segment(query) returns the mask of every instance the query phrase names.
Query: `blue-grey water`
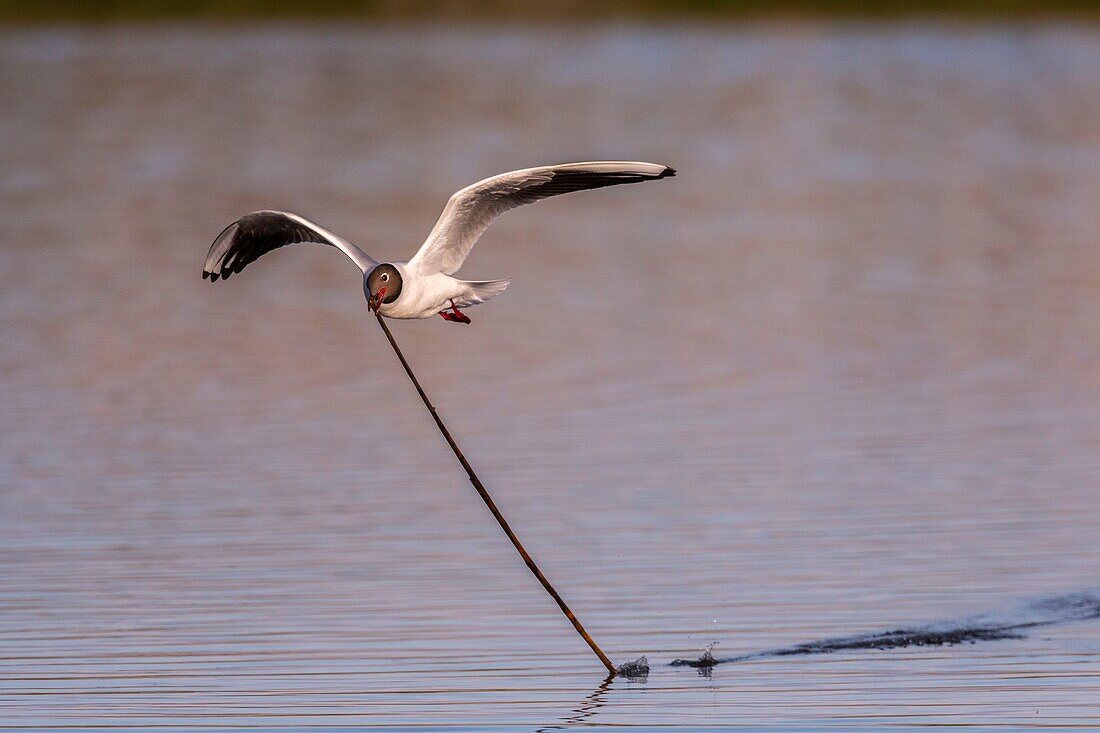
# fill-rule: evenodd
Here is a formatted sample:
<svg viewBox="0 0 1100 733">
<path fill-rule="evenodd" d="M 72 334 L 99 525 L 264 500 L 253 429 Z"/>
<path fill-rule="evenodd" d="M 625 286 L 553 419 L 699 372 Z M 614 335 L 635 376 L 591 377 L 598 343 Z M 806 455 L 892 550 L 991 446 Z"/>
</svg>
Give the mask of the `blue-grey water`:
<svg viewBox="0 0 1100 733">
<path fill-rule="evenodd" d="M 770 24 L 723 27 L 174 26 L 6 28 L 0 43 L 0 728 L 345 729 L 373 726 L 558 730 L 584 726 L 814 728 L 992 727 L 1000 730 L 1100 726 L 1100 32 L 1070 25 L 970 26 Z M 216 286 L 198 277 L 208 243 L 233 218 L 257 208 L 293 209 L 358 242 L 378 258 L 410 257 L 451 191 L 488 174 L 532 164 L 594 158 L 645 159 L 676 166 L 677 179 L 563 197 L 510 213 L 488 231 L 461 273 L 472 278 L 513 277 L 509 292 L 468 312 L 474 323 L 396 322 L 394 332 L 453 432 L 536 559 L 613 660 L 649 659 L 648 676 L 603 683 L 601 668 L 520 562 L 459 470 L 364 307 L 357 272 L 335 249 L 286 247 Z"/>
</svg>

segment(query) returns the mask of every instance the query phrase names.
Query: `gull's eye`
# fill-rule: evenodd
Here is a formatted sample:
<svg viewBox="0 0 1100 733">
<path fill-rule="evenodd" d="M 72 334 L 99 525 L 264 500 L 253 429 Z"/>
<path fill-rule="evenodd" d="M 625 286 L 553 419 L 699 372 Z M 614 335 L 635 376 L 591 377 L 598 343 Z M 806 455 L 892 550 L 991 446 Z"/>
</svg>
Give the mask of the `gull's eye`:
<svg viewBox="0 0 1100 733">
<path fill-rule="evenodd" d="M 388 281 L 389 277 L 388 273 L 383 273 L 381 276 L 381 280 L 384 282 Z"/>
</svg>

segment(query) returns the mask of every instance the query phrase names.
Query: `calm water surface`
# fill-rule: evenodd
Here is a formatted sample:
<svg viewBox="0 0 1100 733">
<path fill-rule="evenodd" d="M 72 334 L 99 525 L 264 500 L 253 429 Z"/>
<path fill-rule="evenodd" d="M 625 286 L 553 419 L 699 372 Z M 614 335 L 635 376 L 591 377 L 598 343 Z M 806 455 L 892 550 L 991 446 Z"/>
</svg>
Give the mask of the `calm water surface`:
<svg viewBox="0 0 1100 733">
<path fill-rule="evenodd" d="M 8 29 L 0 54 L 0 727 L 314 728 L 407 725 L 562 729 L 582 725 L 720 727 L 1100 726 L 1100 205 L 1100 34 L 1070 27 L 807 26 L 712 29 L 237 28 L 177 27 Z M 335 250 L 286 248 L 215 287 L 198 277 L 207 245 L 226 223 L 254 208 L 291 208 L 349 236 L 379 258 L 408 258 L 453 190 L 487 174 L 537 163 L 614 157 L 671 163 L 678 179 L 560 198 L 509 214 L 484 237 L 462 274 L 515 279 L 507 294 L 470 312 L 474 324 L 396 323 L 393 330 L 457 437 L 534 556 L 614 660 L 649 657 L 649 677 L 601 685 L 601 669 L 513 553 L 455 464 L 364 307 L 357 273 Z M 860 644 L 802 656 L 758 652 L 925 625 L 941 631 L 1005 625 L 1011 638 L 938 646 Z M 670 665 L 717 640 L 716 658 L 747 658 L 705 670 Z"/>
</svg>

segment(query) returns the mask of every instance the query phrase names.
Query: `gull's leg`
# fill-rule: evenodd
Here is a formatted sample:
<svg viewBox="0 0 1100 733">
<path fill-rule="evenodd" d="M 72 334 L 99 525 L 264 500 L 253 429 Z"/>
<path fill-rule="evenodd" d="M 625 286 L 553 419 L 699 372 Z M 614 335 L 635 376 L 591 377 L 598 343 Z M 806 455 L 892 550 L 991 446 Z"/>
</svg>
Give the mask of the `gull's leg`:
<svg viewBox="0 0 1100 733">
<path fill-rule="evenodd" d="M 444 310 L 439 312 L 439 315 L 448 321 L 468 324 L 472 321 L 456 307 L 452 298 L 451 303 L 451 311 Z"/>
</svg>

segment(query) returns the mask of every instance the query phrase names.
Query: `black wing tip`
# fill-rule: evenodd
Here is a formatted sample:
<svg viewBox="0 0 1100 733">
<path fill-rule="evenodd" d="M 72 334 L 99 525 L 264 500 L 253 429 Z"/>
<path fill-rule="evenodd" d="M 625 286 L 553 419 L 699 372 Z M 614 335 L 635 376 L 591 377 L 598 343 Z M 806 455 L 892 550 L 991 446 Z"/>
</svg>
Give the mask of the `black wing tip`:
<svg viewBox="0 0 1100 733">
<path fill-rule="evenodd" d="M 668 177 L 675 177 L 677 174 L 677 170 L 669 166 L 665 166 L 664 170 L 655 177 L 658 179 L 662 179 Z"/>
</svg>

